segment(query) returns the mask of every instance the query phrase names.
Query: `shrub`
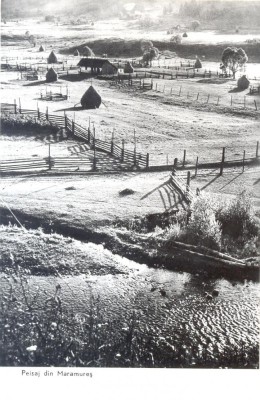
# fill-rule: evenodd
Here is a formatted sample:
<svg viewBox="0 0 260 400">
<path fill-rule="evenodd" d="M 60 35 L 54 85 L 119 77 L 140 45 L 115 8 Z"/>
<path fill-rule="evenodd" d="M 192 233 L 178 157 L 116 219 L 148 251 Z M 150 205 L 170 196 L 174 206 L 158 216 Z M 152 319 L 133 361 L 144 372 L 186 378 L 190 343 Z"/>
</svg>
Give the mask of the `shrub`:
<svg viewBox="0 0 260 400">
<path fill-rule="evenodd" d="M 221 228 L 219 223 L 216 219 L 215 214 L 215 206 L 214 202 L 210 196 L 206 194 L 202 194 L 194 200 L 191 206 L 191 216 L 186 229 L 186 238 L 189 243 L 197 245 L 202 245 L 210 248 L 217 249 L 221 249 Z"/>
<path fill-rule="evenodd" d="M 252 201 L 249 195 L 245 190 L 238 196 L 232 200 L 223 204 L 216 213 L 216 219 L 220 222 L 223 233 L 229 235 L 235 239 L 239 237 L 245 241 L 249 239 L 258 235 L 258 228 L 256 220 L 254 215 L 254 211 Z"/>
</svg>

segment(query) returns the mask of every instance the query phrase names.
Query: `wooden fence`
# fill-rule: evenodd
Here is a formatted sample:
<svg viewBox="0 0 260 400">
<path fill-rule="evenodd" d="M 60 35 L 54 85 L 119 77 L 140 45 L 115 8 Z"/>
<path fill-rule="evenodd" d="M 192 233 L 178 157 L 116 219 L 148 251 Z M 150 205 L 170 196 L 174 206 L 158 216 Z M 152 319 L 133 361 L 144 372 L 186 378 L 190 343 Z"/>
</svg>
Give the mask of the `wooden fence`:
<svg viewBox="0 0 260 400">
<path fill-rule="evenodd" d="M 130 168 L 136 167 L 138 169 L 148 169 L 149 165 L 149 156 L 136 151 L 136 145 L 133 151 L 125 149 L 124 141 L 122 141 L 122 146 L 120 146 L 114 142 L 113 135 L 111 141 L 106 141 L 96 138 L 96 134 L 94 125 L 91 130 L 91 125 L 90 120 L 88 128 L 83 127 L 72 120 L 64 113 L 64 116 L 60 115 L 49 114 L 47 106 L 45 114 L 38 109 L 37 110 L 25 109 L 21 108 L 20 100 L 18 105 L 15 101 L 14 104 L 5 103 L 1 103 L 1 111 L 4 112 L 16 114 L 29 115 L 39 120 L 48 121 L 51 125 L 55 125 L 58 128 L 64 128 L 73 135 L 84 141 L 89 145 L 89 149 L 93 150 L 94 154 L 93 161 L 93 170 L 96 170 L 97 161 L 96 158 L 96 151 L 100 151 L 110 155 L 126 166 Z M 84 151 L 87 151 L 86 147 Z M 36 161 L 35 165 L 38 165 Z"/>
</svg>

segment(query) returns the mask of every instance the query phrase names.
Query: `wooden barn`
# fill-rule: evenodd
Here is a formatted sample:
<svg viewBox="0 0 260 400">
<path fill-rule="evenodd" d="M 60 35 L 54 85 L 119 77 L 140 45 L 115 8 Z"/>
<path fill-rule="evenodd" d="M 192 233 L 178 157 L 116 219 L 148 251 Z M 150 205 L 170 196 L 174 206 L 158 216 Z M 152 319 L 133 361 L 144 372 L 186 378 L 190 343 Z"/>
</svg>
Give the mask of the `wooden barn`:
<svg viewBox="0 0 260 400">
<path fill-rule="evenodd" d="M 90 58 L 83 58 L 79 61 L 78 66 L 83 67 L 87 70 L 87 69 L 91 69 L 91 73 L 94 74 L 98 74 L 101 72 L 103 64 L 109 60 L 102 58 L 92 58 L 88 57 Z"/>
<path fill-rule="evenodd" d="M 105 61 L 103 65 L 102 66 L 102 75 L 116 75 L 118 73 L 118 69 L 117 66 L 114 65 L 108 61 Z"/>
</svg>

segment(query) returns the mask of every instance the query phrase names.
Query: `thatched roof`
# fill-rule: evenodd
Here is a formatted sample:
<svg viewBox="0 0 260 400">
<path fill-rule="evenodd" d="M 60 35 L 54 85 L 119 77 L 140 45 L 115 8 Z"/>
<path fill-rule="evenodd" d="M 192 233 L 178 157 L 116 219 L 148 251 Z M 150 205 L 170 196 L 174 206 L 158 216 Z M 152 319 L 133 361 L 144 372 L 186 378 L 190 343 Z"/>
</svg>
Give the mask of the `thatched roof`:
<svg viewBox="0 0 260 400">
<path fill-rule="evenodd" d="M 124 68 L 124 73 L 133 73 L 134 71 L 134 70 L 130 62 L 127 62 Z"/>
<path fill-rule="evenodd" d="M 41 52 L 45 51 L 44 47 L 41 45 L 39 49 L 39 52 Z"/>
<path fill-rule="evenodd" d="M 87 46 L 86 46 L 81 50 L 81 54 L 84 56 L 89 57 L 94 57 L 95 55 L 93 51 Z"/>
<path fill-rule="evenodd" d="M 52 82 L 57 81 L 58 77 L 58 76 L 56 72 L 53 68 L 51 68 L 47 71 L 46 76 L 46 81 L 48 82 Z"/>
<path fill-rule="evenodd" d="M 57 63 L 58 61 L 56 56 L 54 52 L 55 51 L 51 51 L 51 52 L 48 58 L 48 63 L 50 64 Z"/>
<path fill-rule="evenodd" d="M 99 108 L 99 105 L 100 107 L 102 101 L 101 97 L 92 86 L 90 86 L 82 97 L 81 100 L 81 104 L 84 109 L 92 109 Z"/>
<path fill-rule="evenodd" d="M 248 88 L 250 84 L 250 82 L 244 74 L 243 76 L 239 78 L 237 82 L 237 86 L 240 90 L 244 90 Z"/>
<path fill-rule="evenodd" d="M 77 49 L 76 49 L 73 54 L 75 56 L 80 56 L 79 50 Z"/>
</svg>

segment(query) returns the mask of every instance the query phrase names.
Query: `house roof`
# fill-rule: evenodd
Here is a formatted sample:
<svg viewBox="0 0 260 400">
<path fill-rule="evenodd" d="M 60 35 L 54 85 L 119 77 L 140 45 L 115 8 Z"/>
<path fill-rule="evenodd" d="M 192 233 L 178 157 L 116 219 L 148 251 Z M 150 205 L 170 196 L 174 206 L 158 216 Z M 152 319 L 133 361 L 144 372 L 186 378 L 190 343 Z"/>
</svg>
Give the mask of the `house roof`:
<svg viewBox="0 0 260 400">
<path fill-rule="evenodd" d="M 90 58 L 83 58 L 79 61 L 78 66 L 84 67 L 87 68 L 102 68 L 103 64 L 109 60 L 102 58 L 92 58 L 88 57 Z"/>
</svg>

